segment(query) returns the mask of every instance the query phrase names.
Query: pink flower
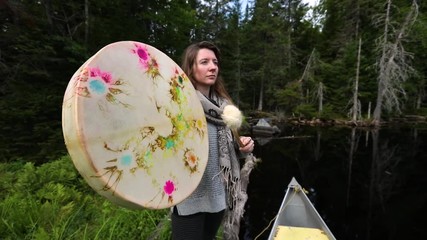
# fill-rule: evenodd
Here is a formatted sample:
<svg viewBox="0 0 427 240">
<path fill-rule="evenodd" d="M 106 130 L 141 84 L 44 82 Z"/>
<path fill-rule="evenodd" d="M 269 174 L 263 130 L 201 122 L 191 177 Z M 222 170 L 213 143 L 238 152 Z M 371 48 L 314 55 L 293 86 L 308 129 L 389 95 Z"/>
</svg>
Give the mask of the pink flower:
<svg viewBox="0 0 427 240">
<path fill-rule="evenodd" d="M 101 72 L 99 68 L 90 68 L 90 77 L 94 77 L 102 75 L 101 74 Z"/>
<path fill-rule="evenodd" d="M 148 53 L 146 48 L 144 48 L 144 46 L 139 44 L 135 44 L 136 48 L 136 49 L 132 51 L 137 54 L 140 59 L 144 61 L 147 61 L 148 57 Z"/>
<path fill-rule="evenodd" d="M 112 77 L 110 73 L 106 72 L 102 72 L 101 75 L 101 76 L 105 83 L 109 84 L 110 82 L 111 84 Z"/>
<path fill-rule="evenodd" d="M 164 186 L 164 192 L 169 196 L 171 196 L 174 191 L 175 191 L 175 187 L 173 182 L 169 180 L 167 181 L 166 182 Z"/>
<path fill-rule="evenodd" d="M 137 50 L 137 53 L 140 58 L 144 60 L 146 60 L 148 58 L 148 54 L 147 53 L 144 49 L 141 48 Z"/>
<path fill-rule="evenodd" d="M 90 77 L 101 77 L 101 79 L 106 83 L 111 85 L 112 79 L 111 73 L 107 72 L 102 72 L 98 67 L 94 67 L 89 69 L 90 75 Z"/>
</svg>

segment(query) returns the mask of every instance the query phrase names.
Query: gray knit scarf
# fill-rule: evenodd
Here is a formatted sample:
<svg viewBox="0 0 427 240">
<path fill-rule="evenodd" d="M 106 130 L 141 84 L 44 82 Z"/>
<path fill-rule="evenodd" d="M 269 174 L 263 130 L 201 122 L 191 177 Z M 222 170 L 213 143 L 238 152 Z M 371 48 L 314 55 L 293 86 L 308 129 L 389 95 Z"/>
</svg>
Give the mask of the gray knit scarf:
<svg viewBox="0 0 427 240">
<path fill-rule="evenodd" d="M 218 143 L 220 167 L 226 184 L 228 208 L 232 209 L 236 205 L 238 198 L 238 194 L 241 188 L 240 181 L 240 165 L 236 153 L 236 147 L 231 130 L 226 125 L 221 117 L 225 106 L 229 105 L 227 100 L 214 94 L 209 98 L 208 98 L 200 92 L 196 91 L 202 105 L 207 121 L 217 126 L 218 132 Z"/>
</svg>

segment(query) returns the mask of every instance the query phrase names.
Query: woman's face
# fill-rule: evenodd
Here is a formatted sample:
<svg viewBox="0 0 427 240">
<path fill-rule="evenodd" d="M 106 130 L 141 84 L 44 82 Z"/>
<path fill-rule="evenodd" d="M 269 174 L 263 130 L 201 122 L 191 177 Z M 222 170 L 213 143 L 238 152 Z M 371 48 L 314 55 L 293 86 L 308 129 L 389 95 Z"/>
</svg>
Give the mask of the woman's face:
<svg viewBox="0 0 427 240">
<path fill-rule="evenodd" d="M 212 86 L 216 82 L 218 74 L 219 69 L 218 65 L 218 61 L 215 54 L 212 50 L 206 49 L 199 49 L 193 69 L 193 76 L 196 83 L 196 89 L 206 94 L 209 93 L 210 86 Z"/>
</svg>

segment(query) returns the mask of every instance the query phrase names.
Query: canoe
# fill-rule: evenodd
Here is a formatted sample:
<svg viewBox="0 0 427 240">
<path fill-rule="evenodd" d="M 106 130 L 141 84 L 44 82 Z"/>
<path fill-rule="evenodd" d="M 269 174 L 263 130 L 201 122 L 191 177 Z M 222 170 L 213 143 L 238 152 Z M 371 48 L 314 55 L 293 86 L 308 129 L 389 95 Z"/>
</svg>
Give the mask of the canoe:
<svg viewBox="0 0 427 240">
<path fill-rule="evenodd" d="M 328 240 L 334 240 L 336 239 L 313 205 L 308 198 L 304 191 L 305 191 L 293 177 L 288 186 L 288 189 L 283 200 L 268 239 L 273 240 L 291 239 L 296 240 L 305 239 Z"/>
</svg>

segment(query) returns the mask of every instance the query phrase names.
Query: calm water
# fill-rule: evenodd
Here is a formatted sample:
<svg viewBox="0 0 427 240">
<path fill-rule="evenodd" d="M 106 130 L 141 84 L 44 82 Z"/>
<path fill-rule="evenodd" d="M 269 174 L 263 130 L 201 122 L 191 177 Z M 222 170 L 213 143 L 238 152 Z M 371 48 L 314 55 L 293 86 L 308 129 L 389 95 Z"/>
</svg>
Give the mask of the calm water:
<svg viewBox="0 0 427 240">
<path fill-rule="evenodd" d="M 285 128 L 282 136 L 262 145 L 258 144 L 254 153 L 264 161 L 252 172 L 248 189 L 249 196 L 244 220 L 241 224 L 241 239 L 253 239 L 265 229 L 278 211 L 289 182 L 294 175 L 301 185 L 310 192 L 309 197 L 337 239 L 426 239 L 427 189 L 427 128 L 385 128 L 378 131 L 335 127 L 331 128 Z M 272 226 L 270 226 L 258 239 L 267 239 Z"/>
</svg>

